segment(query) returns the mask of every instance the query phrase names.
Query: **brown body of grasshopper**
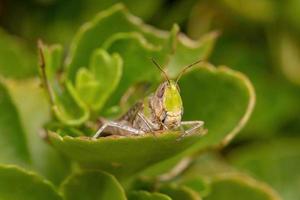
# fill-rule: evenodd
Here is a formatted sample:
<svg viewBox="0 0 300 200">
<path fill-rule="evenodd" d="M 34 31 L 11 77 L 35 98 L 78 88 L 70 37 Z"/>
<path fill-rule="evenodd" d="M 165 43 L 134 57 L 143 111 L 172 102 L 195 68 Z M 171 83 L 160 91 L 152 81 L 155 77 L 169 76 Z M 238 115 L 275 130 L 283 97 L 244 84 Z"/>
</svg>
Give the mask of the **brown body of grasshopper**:
<svg viewBox="0 0 300 200">
<path fill-rule="evenodd" d="M 161 84 L 153 94 L 141 101 L 137 103 L 124 115 L 120 119 L 116 121 L 104 121 L 100 128 L 94 136 L 94 138 L 98 138 L 103 133 L 114 135 L 121 135 L 125 136 L 130 135 L 142 135 L 146 133 L 152 133 L 156 131 L 169 130 L 175 130 L 180 128 L 184 131 L 183 136 L 191 133 L 203 127 L 204 121 L 182 121 L 183 109 L 182 99 L 181 99 L 179 87 L 177 83 L 184 71 L 190 67 L 200 62 L 199 61 L 188 66 L 181 72 L 176 81 L 169 80 L 166 74 L 158 64 L 153 60 L 156 65 L 164 74 L 167 80 Z M 192 127 L 185 131 L 183 128 L 184 125 L 188 125 Z"/>
</svg>

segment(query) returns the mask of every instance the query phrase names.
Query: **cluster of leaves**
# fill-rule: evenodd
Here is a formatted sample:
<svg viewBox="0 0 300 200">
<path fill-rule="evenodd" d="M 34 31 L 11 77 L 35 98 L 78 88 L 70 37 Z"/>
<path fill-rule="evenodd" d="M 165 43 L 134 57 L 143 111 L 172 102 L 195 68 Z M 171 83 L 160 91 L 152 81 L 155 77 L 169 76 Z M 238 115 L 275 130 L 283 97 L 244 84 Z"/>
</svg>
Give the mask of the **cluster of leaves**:
<svg viewBox="0 0 300 200">
<path fill-rule="evenodd" d="M 299 143 L 299 96 L 300 92 L 299 85 L 300 76 L 299 72 L 300 44 L 298 39 L 300 34 L 299 23 L 299 13 L 294 11 L 299 9 L 299 1 L 291 0 L 283 2 L 266 0 L 260 1 L 243 1 L 243 5 L 238 0 L 221 0 L 217 2 L 200 1 L 193 10 L 188 27 L 189 34 L 193 37 L 197 37 L 202 33 L 217 28 L 222 28 L 223 32 L 222 36 L 216 45 L 214 52 L 211 58 L 215 63 L 224 63 L 247 74 L 255 87 L 257 97 L 256 106 L 249 122 L 238 138 L 241 142 L 229 147 L 228 161 L 245 171 L 268 183 L 278 190 L 284 199 L 297 199 L 300 195 L 297 184 L 299 177 L 292 172 L 294 167 L 299 166 L 300 157 L 296 154 Z"/>
<path fill-rule="evenodd" d="M 167 199 L 212 199 L 280 199 L 279 195 L 269 186 L 261 181 L 266 181 L 279 191 L 287 199 L 295 199 L 298 177 L 294 175 L 292 181 L 287 184 L 293 170 L 274 179 L 274 171 L 286 171 L 285 163 L 294 163 L 299 157 L 296 146 L 298 141 L 285 140 L 286 151 L 280 151 L 279 147 L 282 143 L 275 141 L 268 146 L 261 145 L 234 150 L 227 155 L 229 162 L 238 168 L 249 171 L 258 181 L 230 166 L 218 156 L 204 152 L 222 147 L 229 143 L 246 123 L 254 107 L 255 97 L 254 90 L 249 80 L 241 73 L 223 66 L 197 66 L 183 76 L 179 83 L 185 111 L 184 120 L 204 120 L 209 133 L 203 137 L 196 134 L 177 141 L 178 132 L 166 132 L 156 137 L 151 136 L 117 138 L 109 137 L 93 140 L 89 138 L 97 129 L 96 123 L 98 116 L 114 117 L 124 111 L 124 106 L 119 103 L 125 93 L 140 85 L 149 84 L 155 87 L 161 80 L 160 74 L 148 59 L 152 57 L 165 66 L 165 71 L 174 78 L 184 66 L 200 59 L 207 59 L 215 42 L 217 34 L 213 32 L 206 34 L 196 41 L 191 40 L 181 33 L 175 24 L 170 32 L 158 30 L 145 24 L 139 19 L 132 15 L 120 4 L 100 13 L 91 21 L 83 25 L 76 34 L 65 59 L 63 46 L 59 45 L 41 46 L 45 62 L 45 71 L 40 71 L 44 88 L 48 93 L 48 102 L 43 92 L 37 85 L 38 80 L 34 79 L 21 80 L 1 79 L 0 90 L 0 146 L 2 150 L 0 156 L 0 197 L 4 199 L 125 199 Z M 17 78 L 32 75 L 35 71 L 27 71 L 35 60 L 35 55 L 6 33 L 1 32 L 0 42 L 12 48 L 0 48 L 0 61 L 0 72 L 4 77 Z M 254 116 L 264 115 L 256 121 L 252 120 L 246 131 L 253 133 L 253 128 L 261 132 L 274 125 L 264 126 L 264 120 L 273 121 L 274 114 L 265 115 L 261 104 L 262 111 L 256 109 Z M 247 64 L 245 70 L 240 68 L 252 78 L 259 77 L 253 81 L 257 90 L 265 75 L 259 70 L 249 69 Z M 263 85 L 258 97 L 265 92 L 272 98 L 273 92 L 269 90 L 274 82 Z M 37 136 L 43 124 L 50 120 L 47 126 L 48 133 Z M 281 154 L 270 160 L 268 154 L 275 147 Z M 290 94 L 295 90 L 288 89 L 285 99 L 295 99 Z M 240 51 L 241 55 L 225 57 L 244 59 L 244 51 Z M 9 66 L 23 66 L 20 71 L 12 70 Z M 217 51 L 212 58 L 219 62 L 217 45 Z M 288 101 L 292 111 L 295 105 Z M 247 56 L 251 56 L 252 51 L 247 51 Z M 67 25 L 68 32 L 74 31 Z M 51 145 L 42 140 L 43 136 Z M 226 52 L 231 50 L 226 45 Z"/>
</svg>

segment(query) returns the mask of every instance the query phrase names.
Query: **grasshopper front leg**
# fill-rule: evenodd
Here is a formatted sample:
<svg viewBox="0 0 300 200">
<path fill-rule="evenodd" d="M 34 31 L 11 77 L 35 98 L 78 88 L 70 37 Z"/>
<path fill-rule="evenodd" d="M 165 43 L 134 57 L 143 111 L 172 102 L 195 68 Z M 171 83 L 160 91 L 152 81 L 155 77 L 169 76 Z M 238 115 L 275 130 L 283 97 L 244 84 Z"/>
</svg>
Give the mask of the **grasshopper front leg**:
<svg viewBox="0 0 300 200">
<path fill-rule="evenodd" d="M 105 129 L 110 127 L 113 128 L 114 128 L 120 131 L 124 131 L 130 134 L 135 135 L 141 135 L 145 134 L 145 132 L 141 130 L 133 128 L 133 127 L 116 122 L 112 121 L 107 121 L 102 125 L 93 137 L 93 139 L 97 139 Z"/>
<path fill-rule="evenodd" d="M 182 138 L 199 130 L 203 127 L 204 123 L 203 121 L 182 121 L 181 124 L 181 128 L 182 128 L 184 132 L 180 137 L 181 138 Z M 185 125 L 191 125 L 191 126 L 188 130 L 184 130 L 183 127 Z M 202 135 L 204 135 L 208 132 L 204 131 L 199 133 Z"/>
</svg>

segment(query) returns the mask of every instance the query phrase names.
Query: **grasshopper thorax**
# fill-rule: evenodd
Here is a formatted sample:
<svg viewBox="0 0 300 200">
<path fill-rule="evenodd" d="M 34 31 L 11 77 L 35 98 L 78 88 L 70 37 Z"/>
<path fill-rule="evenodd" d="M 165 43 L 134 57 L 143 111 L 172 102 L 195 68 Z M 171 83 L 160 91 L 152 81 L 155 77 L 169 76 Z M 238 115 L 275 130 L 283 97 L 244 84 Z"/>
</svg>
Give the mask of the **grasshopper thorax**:
<svg viewBox="0 0 300 200">
<path fill-rule="evenodd" d="M 168 80 L 159 85 L 151 100 L 151 106 L 154 114 L 156 118 L 160 123 L 163 127 L 162 128 L 172 129 L 180 126 L 181 118 L 182 118 L 183 110 L 182 100 L 180 94 L 179 88 L 176 82 Z"/>
</svg>

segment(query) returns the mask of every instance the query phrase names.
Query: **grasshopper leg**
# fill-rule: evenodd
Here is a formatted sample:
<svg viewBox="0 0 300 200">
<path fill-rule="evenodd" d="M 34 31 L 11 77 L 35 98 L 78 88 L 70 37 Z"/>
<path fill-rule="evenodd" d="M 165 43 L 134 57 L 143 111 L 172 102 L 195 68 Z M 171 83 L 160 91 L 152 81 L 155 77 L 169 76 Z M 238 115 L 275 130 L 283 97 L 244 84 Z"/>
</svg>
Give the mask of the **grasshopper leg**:
<svg viewBox="0 0 300 200">
<path fill-rule="evenodd" d="M 110 127 L 118 129 L 122 131 L 125 131 L 133 135 L 140 135 L 144 134 L 144 131 L 136 129 L 132 127 L 112 121 L 108 121 L 106 122 L 101 126 L 93 137 L 93 139 L 97 139 L 106 128 Z"/>
<path fill-rule="evenodd" d="M 137 115 L 138 115 L 143 122 L 144 122 L 148 129 L 148 132 L 153 132 L 155 129 L 154 125 L 155 127 L 155 125 L 145 117 L 142 113 L 138 113 Z"/>
<path fill-rule="evenodd" d="M 182 121 L 181 124 L 181 130 L 182 128 L 184 133 L 179 137 L 182 138 L 196 131 L 201 129 L 203 127 L 204 123 L 203 121 Z M 184 130 L 182 126 L 184 125 L 191 125 L 191 128 L 187 129 L 189 130 Z M 201 133 L 203 134 L 203 135 L 207 133 L 205 131 Z"/>
</svg>

